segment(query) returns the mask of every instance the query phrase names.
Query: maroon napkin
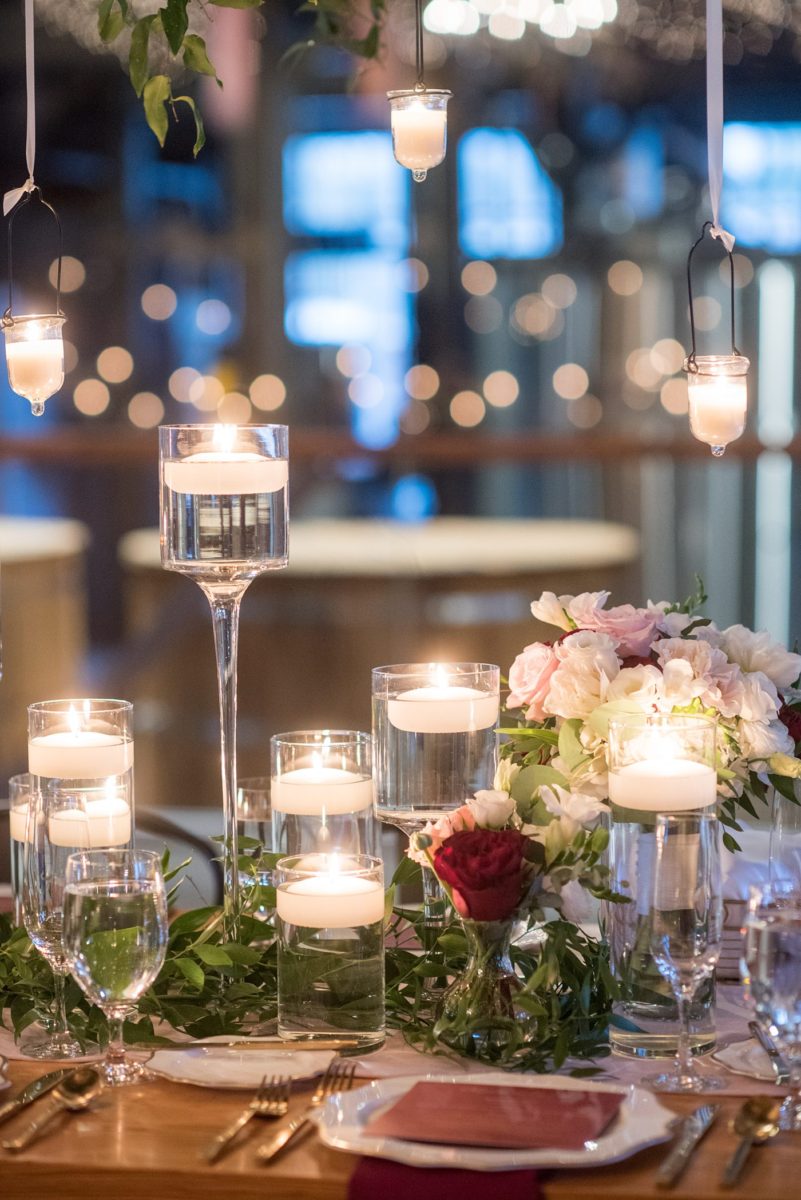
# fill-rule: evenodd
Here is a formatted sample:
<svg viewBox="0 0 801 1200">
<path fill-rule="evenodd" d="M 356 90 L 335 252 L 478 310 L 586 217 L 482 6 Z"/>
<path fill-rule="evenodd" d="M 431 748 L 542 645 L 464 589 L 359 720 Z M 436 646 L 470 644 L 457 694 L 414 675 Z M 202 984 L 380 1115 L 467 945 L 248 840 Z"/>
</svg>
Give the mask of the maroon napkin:
<svg viewBox="0 0 801 1200">
<path fill-rule="evenodd" d="M 460 1084 L 427 1081 L 417 1083 L 393 1105 L 368 1123 L 365 1133 L 419 1142 L 507 1149 L 534 1149 L 541 1148 L 580 1149 L 586 1141 L 596 1139 L 615 1117 L 623 1099 L 622 1093 L 596 1091 Z"/>
<path fill-rule="evenodd" d="M 361 1158 L 349 1182 L 348 1200 L 412 1200 L 486 1200 L 489 1195 L 500 1197 L 504 1200 L 540 1200 L 541 1195 L 538 1172 L 529 1169 L 489 1173 L 469 1170 L 413 1167 L 378 1158 Z"/>
</svg>

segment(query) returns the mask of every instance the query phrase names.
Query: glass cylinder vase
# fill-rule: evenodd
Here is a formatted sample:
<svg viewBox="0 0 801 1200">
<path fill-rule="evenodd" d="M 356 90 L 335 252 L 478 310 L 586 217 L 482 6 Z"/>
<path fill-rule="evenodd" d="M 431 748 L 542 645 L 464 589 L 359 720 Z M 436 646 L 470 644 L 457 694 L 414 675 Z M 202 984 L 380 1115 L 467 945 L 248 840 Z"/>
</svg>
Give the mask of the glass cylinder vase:
<svg viewBox="0 0 801 1200">
<path fill-rule="evenodd" d="M 654 963 L 652 951 L 653 897 L 657 815 L 661 812 L 707 811 L 716 803 L 716 723 L 708 717 L 681 714 L 627 714 L 609 721 L 609 797 L 610 803 L 608 860 L 611 890 L 626 898 L 624 902 L 602 904 L 601 919 L 610 950 L 610 965 L 621 992 L 614 1004 L 610 1040 L 615 1053 L 638 1057 L 674 1057 L 679 1035 L 678 1009 L 672 990 Z M 694 1054 L 710 1051 L 715 1043 L 713 977 L 701 985 L 690 1009 L 690 1045 Z M 683 868 L 681 853 L 691 857 L 694 848 L 689 842 L 676 857 L 675 876 L 680 881 Z"/>
</svg>

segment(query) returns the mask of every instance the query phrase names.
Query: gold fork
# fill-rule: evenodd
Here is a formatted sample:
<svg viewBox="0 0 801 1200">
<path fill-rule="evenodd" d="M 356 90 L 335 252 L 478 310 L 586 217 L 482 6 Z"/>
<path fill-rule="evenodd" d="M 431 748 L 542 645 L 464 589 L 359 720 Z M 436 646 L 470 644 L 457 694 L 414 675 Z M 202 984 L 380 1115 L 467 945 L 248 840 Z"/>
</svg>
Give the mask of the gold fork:
<svg viewBox="0 0 801 1200">
<path fill-rule="evenodd" d="M 204 1152 L 204 1156 L 209 1163 L 215 1162 L 232 1143 L 242 1129 L 255 1117 L 270 1119 L 279 1118 L 287 1114 L 291 1083 L 291 1079 L 283 1076 L 273 1076 L 269 1079 L 265 1074 L 251 1102 L 209 1145 Z"/>
<path fill-rule="evenodd" d="M 350 1090 L 353 1085 L 356 1068 L 356 1063 L 348 1063 L 344 1060 L 334 1058 L 329 1065 L 324 1075 L 319 1081 L 309 1104 L 299 1115 L 291 1120 L 258 1148 L 257 1157 L 261 1163 L 270 1161 L 293 1139 L 312 1124 L 312 1113 L 330 1097 L 336 1093 Z"/>
</svg>

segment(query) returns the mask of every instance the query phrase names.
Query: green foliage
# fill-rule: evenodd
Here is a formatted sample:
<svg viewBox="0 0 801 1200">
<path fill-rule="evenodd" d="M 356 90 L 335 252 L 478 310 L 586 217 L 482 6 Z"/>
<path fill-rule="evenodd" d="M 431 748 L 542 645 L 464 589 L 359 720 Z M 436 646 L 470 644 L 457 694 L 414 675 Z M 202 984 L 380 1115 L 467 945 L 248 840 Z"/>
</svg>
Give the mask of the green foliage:
<svg viewBox="0 0 801 1200">
<path fill-rule="evenodd" d="M 124 1024 L 127 1043 L 146 1046 L 170 1043 L 156 1032 L 155 1022 L 168 1022 L 174 1029 L 196 1038 L 243 1035 L 275 1019 L 277 1006 L 277 966 L 273 927 L 252 914 L 274 899 L 274 892 L 255 883 L 263 863 L 255 856 L 247 859 L 254 880 L 241 915 L 239 942 L 222 944 L 222 910 L 212 906 L 181 913 L 171 920 L 166 961 L 158 979 L 139 1003 L 137 1018 Z M 541 925 L 546 937 L 540 948 L 512 947 L 512 960 L 525 985 L 520 1005 L 531 1015 L 528 1023 L 516 1023 L 505 1047 L 486 1046 L 478 1050 L 479 1056 L 509 1070 L 547 1071 L 562 1064 L 566 1057 L 593 1059 L 609 1053 L 606 1035 L 615 988 L 605 948 L 569 922 L 557 919 Z M 453 1054 L 436 1040 L 436 1013 L 427 996 L 432 979 L 445 983 L 465 968 L 466 944 L 459 924 L 446 925 L 433 941 L 424 929 L 420 912 L 395 906 L 388 920 L 386 959 L 387 1025 L 401 1031 L 408 1044 L 431 1053 Z M 0 1012 L 7 1012 L 16 1038 L 34 1021 L 48 1018 L 53 1008 L 53 978 L 49 967 L 32 946 L 24 930 L 13 928 L 9 917 L 0 915 Z M 83 1044 L 106 1042 L 108 1026 L 101 1012 L 89 1004 L 72 979 L 67 980 L 66 1002 L 70 1028 Z M 420 867 L 404 858 L 390 887 L 390 896 L 402 884 L 419 878 Z M 593 832 L 583 855 L 602 853 L 602 831 Z"/>
<path fill-rule="evenodd" d="M 112 43 L 126 31 L 130 33 L 128 67 L 130 79 L 137 96 L 142 98 L 147 123 L 163 148 L 168 133 L 170 112 L 177 117 L 176 103 L 188 104 L 194 118 L 196 135 L 193 152 L 196 157 L 205 142 L 204 124 L 195 100 L 187 95 L 173 96 L 171 79 L 166 74 L 151 75 L 149 59 L 152 39 L 157 38 L 165 45 L 176 64 L 196 75 L 212 77 L 222 87 L 203 38 L 188 31 L 191 13 L 206 6 L 236 9 L 257 9 L 264 0 L 167 0 L 157 12 L 139 18 L 126 0 L 99 0 L 97 7 L 98 33 L 105 43 Z M 356 0 L 308 0 L 296 10 L 303 17 L 315 15 L 311 33 L 293 46 L 285 57 L 294 57 L 322 44 L 331 45 L 359 58 L 370 60 L 378 57 L 387 0 L 370 0 L 369 6 L 363 6 Z M 356 28 L 364 32 L 358 37 L 353 35 Z"/>
</svg>

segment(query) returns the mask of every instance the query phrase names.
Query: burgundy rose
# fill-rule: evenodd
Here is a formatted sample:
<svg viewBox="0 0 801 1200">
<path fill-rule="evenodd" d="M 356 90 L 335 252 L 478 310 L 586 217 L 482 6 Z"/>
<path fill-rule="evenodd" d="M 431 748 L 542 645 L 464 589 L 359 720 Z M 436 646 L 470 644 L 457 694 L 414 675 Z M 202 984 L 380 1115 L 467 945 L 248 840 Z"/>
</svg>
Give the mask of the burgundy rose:
<svg viewBox="0 0 801 1200">
<path fill-rule="evenodd" d="M 797 743 L 801 740 L 801 712 L 785 704 L 782 704 L 778 713 L 779 720 L 784 724 L 794 742 Z"/>
<path fill-rule="evenodd" d="M 512 914 L 521 900 L 525 885 L 524 856 L 527 840 L 518 830 L 477 830 L 458 832 L 445 840 L 434 856 L 434 868 L 439 878 L 451 888 L 454 904 L 461 916 L 477 921 L 503 920 Z"/>
</svg>

